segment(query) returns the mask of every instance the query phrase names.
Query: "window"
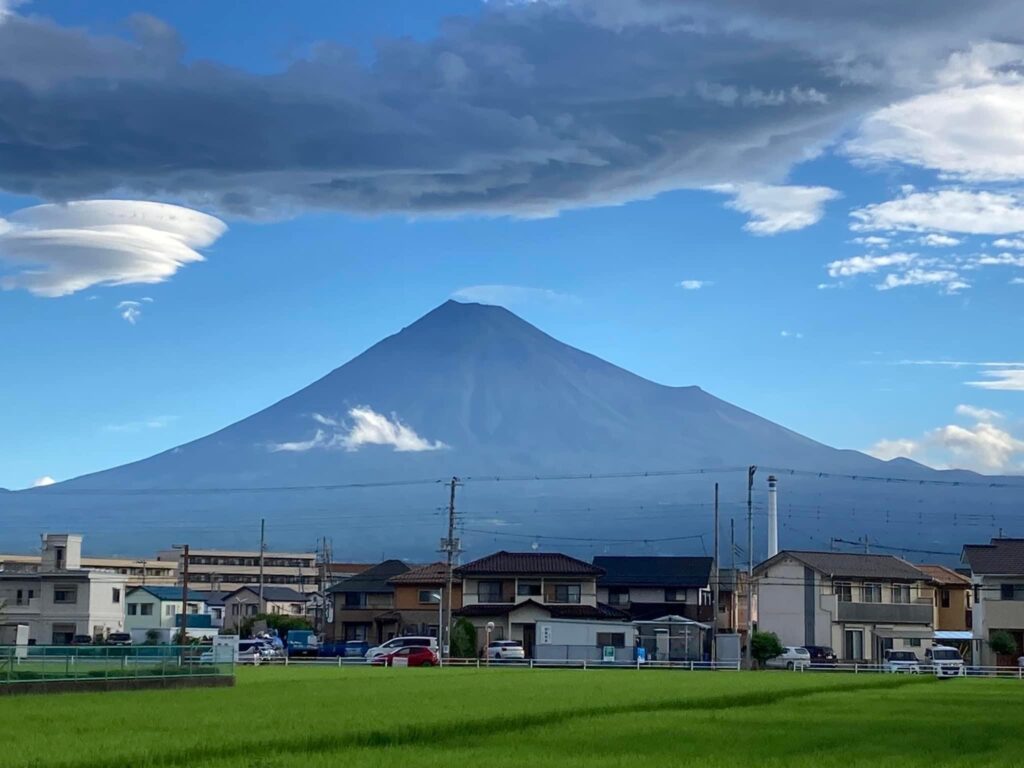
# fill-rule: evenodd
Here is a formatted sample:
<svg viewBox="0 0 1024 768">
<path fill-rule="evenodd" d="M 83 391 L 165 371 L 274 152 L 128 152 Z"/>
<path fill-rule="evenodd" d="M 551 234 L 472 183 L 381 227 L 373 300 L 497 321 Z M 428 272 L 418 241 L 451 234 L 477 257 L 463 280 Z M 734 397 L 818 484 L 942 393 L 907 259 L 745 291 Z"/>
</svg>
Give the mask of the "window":
<svg viewBox="0 0 1024 768">
<path fill-rule="evenodd" d="M 237 603 L 233 603 L 231 606 L 231 612 L 232 616 L 239 616 L 241 611 L 240 610 L 241 606 Z"/>
<path fill-rule="evenodd" d="M 168 604 L 164 606 L 164 616 L 170 616 L 176 614 L 176 607 L 172 604 Z"/>
<path fill-rule="evenodd" d="M 664 592 L 664 602 L 686 602 L 686 589 L 666 589 Z"/>
<path fill-rule="evenodd" d="M 538 597 L 542 595 L 540 582 L 521 582 L 518 583 L 517 592 L 518 596 L 525 597 Z"/>
<path fill-rule="evenodd" d="M 907 642 L 908 646 L 918 648 L 916 647 L 921 647 L 922 643 L 920 638 L 910 638 Z"/>
<path fill-rule="evenodd" d="M 1002 600 L 1024 600 L 1024 585 L 1004 584 L 1000 584 L 1000 596 Z"/>
<path fill-rule="evenodd" d="M 249 616 L 253 616 L 257 614 L 257 604 L 247 604 L 244 606 L 245 610 L 245 615 Z"/>
<path fill-rule="evenodd" d="M 609 591 L 609 603 L 612 605 L 624 605 L 630 603 L 630 594 L 628 588 L 611 588 Z"/>
<path fill-rule="evenodd" d="M 625 647 L 625 634 L 620 632 L 619 633 L 607 632 L 599 632 L 596 637 L 597 639 L 596 645 L 599 647 L 612 646 L 616 648 L 621 648 Z"/>
<path fill-rule="evenodd" d="M 941 608 L 949 608 L 951 603 L 951 599 L 950 590 L 946 589 L 941 589 Z"/>
<path fill-rule="evenodd" d="M 852 602 L 852 586 L 848 583 L 835 583 L 835 591 L 839 602 Z"/>
<path fill-rule="evenodd" d="M 54 587 L 54 603 L 61 604 L 73 604 L 77 603 L 77 587 L 73 585 L 59 585 Z"/>
<path fill-rule="evenodd" d="M 699 592 L 699 604 L 702 606 L 712 606 L 712 593 L 710 590 L 702 589 Z"/>
<path fill-rule="evenodd" d="M 910 586 L 905 584 L 893 584 L 891 590 L 891 598 L 893 603 L 910 603 Z"/>
<path fill-rule="evenodd" d="M 845 630 L 844 635 L 844 657 L 847 659 L 863 659 L 863 630 Z"/>
<path fill-rule="evenodd" d="M 364 624 L 345 624 L 345 637 L 346 641 L 366 641 L 368 633 L 368 625 Z"/>
<path fill-rule="evenodd" d="M 553 602 L 558 603 L 580 603 L 581 599 L 581 588 L 579 584 L 567 584 L 563 585 L 555 585 L 554 592 L 554 598 Z"/>
<path fill-rule="evenodd" d="M 154 607 L 152 603 L 144 603 L 140 605 L 140 614 L 145 616 L 149 616 L 153 615 L 153 607 Z"/>
<path fill-rule="evenodd" d="M 433 591 L 433 590 L 428 589 L 426 590 L 419 590 L 418 601 L 421 604 L 436 604 L 440 602 L 439 597 L 439 593 Z"/>
<path fill-rule="evenodd" d="M 121 588 L 112 588 L 112 602 L 115 604 L 119 604 L 121 601 Z"/>
<path fill-rule="evenodd" d="M 20 605 L 19 606 L 27 604 L 27 599 L 26 601 L 23 595 L 24 591 L 20 589 L 16 591 L 16 605 Z"/>
<path fill-rule="evenodd" d="M 127 614 L 132 616 L 137 615 L 138 603 L 131 603 L 127 605 Z"/>
<path fill-rule="evenodd" d="M 478 598 L 479 602 L 485 602 L 494 603 L 503 601 L 502 583 L 499 581 L 482 581 L 478 583 Z"/>
<path fill-rule="evenodd" d="M 64 547 L 55 547 L 55 566 L 57 570 L 63 570 L 65 562 L 65 551 Z"/>
<path fill-rule="evenodd" d="M 353 609 L 356 608 L 361 608 L 366 606 L 366 597 L 365 593 L 356 593 L 348 592 L 344 594 L 344 602 L 345 608 Z"/>
<path fill-rule="evenodd" d="M 880 584 L 873 584 L 865 583 L 862 588 L 863 602 L 868 603 L 878 603 L 882 602 L 882 590 Z"/>
</svg>

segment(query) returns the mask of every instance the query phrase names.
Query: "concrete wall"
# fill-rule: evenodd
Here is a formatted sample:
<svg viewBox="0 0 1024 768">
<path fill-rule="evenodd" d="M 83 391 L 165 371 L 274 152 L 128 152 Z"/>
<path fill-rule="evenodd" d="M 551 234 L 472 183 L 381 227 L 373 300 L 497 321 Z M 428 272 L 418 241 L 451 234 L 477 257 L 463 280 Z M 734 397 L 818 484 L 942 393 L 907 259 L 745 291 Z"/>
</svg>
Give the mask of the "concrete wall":
<svg viewBox="0 0 1024 768">
<path fill-rule="evenodd" d="M 775 633 L 784 645 L 833 645 L 832 625 L 834 613 L 834 598 L 827 594 L 831 589 L 823 585 L 821 577 L 797 561 L 786 558 L 761 573 L 756 584 L 758 599 L 758 628 L 762 631 Z"/>
</svg>

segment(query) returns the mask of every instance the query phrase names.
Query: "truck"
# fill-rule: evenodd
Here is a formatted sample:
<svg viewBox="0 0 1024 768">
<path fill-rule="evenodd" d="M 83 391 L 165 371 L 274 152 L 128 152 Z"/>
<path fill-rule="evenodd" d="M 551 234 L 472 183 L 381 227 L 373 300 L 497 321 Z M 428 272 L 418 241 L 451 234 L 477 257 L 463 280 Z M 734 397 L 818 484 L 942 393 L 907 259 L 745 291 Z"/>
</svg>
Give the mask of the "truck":
<svg viewBox="0 0 1024 768">
<path fill-rule="evenodd" d="M 315 633 L 310 630 L 289 630 L 286 635 L 285 642 L 286 651 L 289 658 L 300 656 L 309 656 L 316 657 L 319 652 L 320 643 Z"/>
<path fill-rule="evenodd" d="M 956 648 L 945 646 L 934 646 L 927 649 L 925 654 L 927 663 L 931 664 L 933 674 L 939 678 L 959 677 L 965 675 L 965 669 L 962 657 Z"/>
</svg>

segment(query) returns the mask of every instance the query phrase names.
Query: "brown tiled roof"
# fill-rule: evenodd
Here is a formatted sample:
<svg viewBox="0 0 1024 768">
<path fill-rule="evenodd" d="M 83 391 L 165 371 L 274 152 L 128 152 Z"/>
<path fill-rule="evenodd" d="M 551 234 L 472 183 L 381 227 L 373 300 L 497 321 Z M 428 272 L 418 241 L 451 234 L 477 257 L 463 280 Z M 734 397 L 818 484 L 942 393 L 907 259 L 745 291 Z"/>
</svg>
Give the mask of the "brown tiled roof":
<svg viewBox="0 0 1024 768">
<path fill-rule="evenodd" d="M 939 584 L 949 586 L 970 586 L 970 579 L 942 565 L 923 564 L 915 566 L 920 570 L 930 576 L 933 581 Z"/>
<path fill-rule="evenodd" d="M 993 538 L 990 544 L 964 546 L 962 559 L 971 569 L 974 574 L 1011 575 L 1024 575 L 1024 539 L 1014 538 Z"/>
<path fill-rule="evenodd" d="M 844 578 L 872 578 L 910 581 L 928 579 L 927 575 L 908 562 L 892 555 L 879 555 L 822 551 L 809 551 L 785 550 L 778 555 L 758 565 L 757 570 L 762 570 L 778 558 L 787 556 L 797 560 L 814 569 L 831 577 Z"/>
<path fill-rule="evenodd" d="M 415 568 L 390 578 L 389 582 L 393 584 L 416 584 L 439 585 L 447 582 L 447 565 L 442 562 L 437 562 Z"/>
<path fill-rule="evenodd" d="M 603 569 L 581 560 L 559 553 L 535 552 L 514 552 L 500 551 L 459 567 L 456 572 L 461 576 L 502 575 L 561 576 L 597 576 L 603 573 Z"/>
</svg>

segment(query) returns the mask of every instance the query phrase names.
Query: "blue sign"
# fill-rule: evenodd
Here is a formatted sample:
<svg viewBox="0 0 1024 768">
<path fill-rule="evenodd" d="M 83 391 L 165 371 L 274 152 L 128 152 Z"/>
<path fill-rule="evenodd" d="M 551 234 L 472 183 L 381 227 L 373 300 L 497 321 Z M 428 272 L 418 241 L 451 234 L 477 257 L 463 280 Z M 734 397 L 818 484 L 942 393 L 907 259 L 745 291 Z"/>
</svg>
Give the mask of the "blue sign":
<svg viewBox="0 0 1024 768">
<path fill-rule="evenodd" d="M 647 661 L 647 655 L 646 648 L 639 646 L 636 649 L 636 658 L 638 662 L 643 663 Z"/>
</svg>

